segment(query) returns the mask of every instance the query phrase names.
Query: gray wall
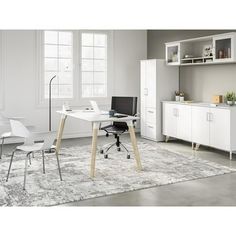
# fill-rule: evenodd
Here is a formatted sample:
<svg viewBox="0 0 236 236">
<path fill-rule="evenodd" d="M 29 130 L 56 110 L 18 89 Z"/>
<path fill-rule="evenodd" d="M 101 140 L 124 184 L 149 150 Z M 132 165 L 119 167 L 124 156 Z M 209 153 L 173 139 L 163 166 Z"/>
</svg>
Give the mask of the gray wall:
<svg viewBox="0 0 236 236">
<path fill-rule="evenodd" d="M 191 99 L 199 101 L 210 102 L 212 95 L 216 94 L 220 94 L 224 95 L 228 91 L 236 91 L 236 64 L 226 64 L 222 65 L 210 65 L 190 66 L 180 67 L 180 90 L 185 92 L 187 95 L 187 99 Z M 185 39 L 217 34 L 234 31 L 236 30 L 169 30 L 149 30 L 147 36 L 148 45 L 147 54 L 148 58 L 152 58 L 165 59 L 165 43 L 168 42 Z"/>
</svg>

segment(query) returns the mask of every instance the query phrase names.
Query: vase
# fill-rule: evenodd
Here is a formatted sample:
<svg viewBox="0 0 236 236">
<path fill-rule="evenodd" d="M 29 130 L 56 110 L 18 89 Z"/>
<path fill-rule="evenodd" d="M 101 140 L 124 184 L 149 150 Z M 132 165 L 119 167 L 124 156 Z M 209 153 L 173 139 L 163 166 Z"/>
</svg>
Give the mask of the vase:
<svg viewBox="0 0 236 236">
<path fill-rule="evenodd" d="M 235 103 L 232 101 L 227 101 L 227 104 L 231 106 Z"/>
</svg>

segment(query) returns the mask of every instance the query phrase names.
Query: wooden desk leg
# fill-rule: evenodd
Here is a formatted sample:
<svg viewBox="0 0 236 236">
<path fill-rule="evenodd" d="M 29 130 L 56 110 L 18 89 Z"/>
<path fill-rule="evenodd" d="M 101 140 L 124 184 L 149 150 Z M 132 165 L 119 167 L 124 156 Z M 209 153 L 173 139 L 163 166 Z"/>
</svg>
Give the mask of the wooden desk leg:
<svg viewBox="0 0 236 236">
<path fill-rule="evenodd" d="M 96 159 L 97 143 L 97 136 L 99 127 L 99 123 L 98 122 L 94 122 L 93 125 L 92 142 L 91 159 L 90 173 L 90 177 L 93 178 L 95 177 L 95 165 Z"/>
<path fill-rule="evenodd" d="M 65 123 L 67 117 L 66 115 L 62 115 L 61 117 L 60 124 L 58 130 L 57 136 L 56 147 L 56 153 L 58 154 L 60 150 L 61 145 L 61 141 L 64 129 Z"/>
<path fill-rule="evenodd" d="M 135 133 L 133 125 L 133 122 L 132 121 L 128 121 L 127 124 L 129 128 L 129 131 L 132 144 L 135 158 L 137 166 L 137 170 L 141 171 L 142 169 L 141 161 L 140 160 L 140 156 L 137 144 Z"/>
</svg>

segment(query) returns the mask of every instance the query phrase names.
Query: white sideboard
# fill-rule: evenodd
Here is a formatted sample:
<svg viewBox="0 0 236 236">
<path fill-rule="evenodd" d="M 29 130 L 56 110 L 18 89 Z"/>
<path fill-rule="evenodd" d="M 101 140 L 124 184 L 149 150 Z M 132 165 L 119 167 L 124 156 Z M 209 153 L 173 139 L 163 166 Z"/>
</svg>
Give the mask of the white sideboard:
<svg viewBox="0 0 236 236">
<path fill-rule="evenodd" d="M 164 139 L 161 130 L 162 130 L 161 119 L 161 101 L 173 99 L 176 90 L 179 90 L 179 68 L 175 67 L 169 67 L 165 65 L 165 60 L 159 59 L 151 59 L 147 60 L 141 60 L 141 89 L 140 93 L 141 103 L 141 136 L 145 138 L 157 141 L 163 141 Z"/>
<path fill-rule="evenodd" d="M 232 159 L 232 152 L 236 151 L 236 107 L 231 107 L 224 105 L 213 107 L 209 104 L 201 103 L 196 103 L 186 104 L 178 102 L 171 102 L 167 101 L 163 103 L 163 125 L 162 129 L 163 133 L 167 138 L 172 137 L 180 139 L 194 143 L 208 146 L 218 149 L 223 150 L 230 152 L 230 159 Z"/>
</svg>

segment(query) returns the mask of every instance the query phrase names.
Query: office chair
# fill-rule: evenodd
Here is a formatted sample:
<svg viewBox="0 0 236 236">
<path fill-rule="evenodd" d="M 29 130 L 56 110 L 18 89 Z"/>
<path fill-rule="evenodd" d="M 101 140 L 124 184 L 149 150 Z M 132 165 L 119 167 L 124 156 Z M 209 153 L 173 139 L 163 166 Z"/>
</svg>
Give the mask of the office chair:
<svg viewBox="0 0 236 236">
<path fill-rule="evenodd" d="M 124 149 L 127 155 L 127 159 L 130 159 L 130 155 L 129 151 L 125 146 L 120 140 L 120 136 L 127 131 L 128 131 L 128 127 L 126 123 L 127 122 L 114 122 L 110 125 L 108 125 L 101 128 L 101 130 L 105 131 L 106 133 L 106 137 L 107 137 L 111 134 L 115 136 L 116 142 L 105 145 L 100 151 L 101 154 L 104 154 L 104 158 L 108 158 L 108 153 L 111 148 L 115 146 L 117 147 L 117 151 L 121 151 L 121 147 Z M 112 97 L 112 101 L 111 108 L 113 111 L 114 109 L 116 113 L 119 113 L 127 115 L 136 116 L 137 112 L 137 97 Z"/>
</svg>

